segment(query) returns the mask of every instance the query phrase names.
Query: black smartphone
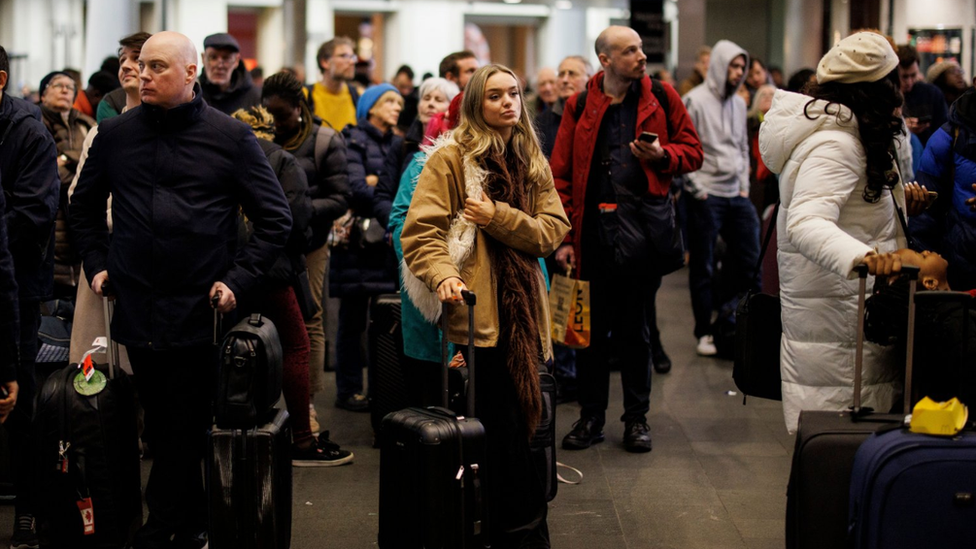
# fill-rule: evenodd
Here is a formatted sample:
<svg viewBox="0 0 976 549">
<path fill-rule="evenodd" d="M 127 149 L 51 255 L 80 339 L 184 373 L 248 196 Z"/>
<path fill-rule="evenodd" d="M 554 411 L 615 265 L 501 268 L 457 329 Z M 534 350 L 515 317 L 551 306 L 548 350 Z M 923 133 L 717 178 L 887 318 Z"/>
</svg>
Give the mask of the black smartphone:
<svg viewBox="0 0 976 549">
<path fill-rule="evenodd" d="M 653 143 L 658 139 L 658 135 L 655 133 L 643 131 L 638 138 L 638 140 L 648 144 Z"/>
</svg>

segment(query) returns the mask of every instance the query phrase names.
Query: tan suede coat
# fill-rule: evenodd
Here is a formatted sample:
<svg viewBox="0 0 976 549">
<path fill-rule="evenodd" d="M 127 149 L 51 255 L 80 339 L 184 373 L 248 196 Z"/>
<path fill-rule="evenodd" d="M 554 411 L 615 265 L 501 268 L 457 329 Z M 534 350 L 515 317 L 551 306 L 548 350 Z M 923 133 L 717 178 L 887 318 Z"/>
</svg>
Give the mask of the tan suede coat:
<svg viewBox="0 0 976 549">
<path fill-rule="evenodd" d="M 544 184 L 529 190 L 529 201 L 532 206 L 531 214 L 516 209 L 503 202 L 495 202 L 496 211 L 492 220 L 485 228 L 473 228 L 461 217 L 468 192 L 484 187 L 488 175 L 476 162 L 463 158 L 456 144 L 449 140 L 433 150 L 422 172 L 406 218 L 401 237 L 405 266 L 410 270 L 405 275 L 405 286 L 416 304 L 421 291 L 433 292 L 444 279 L 458 276 L 478 298 L 475 314 L 475 344 L 479 347 L 496 347 L 499 339 L 499 322 L 497 276 L 486 246 L 488 236 L 504 244 L 537 257 L 546 257 L 559 246 L 570 229 L 570 225 L 550 176 Z M 539 292 L 537 317 L 543 351 L 548 359 L 551 355 L 550 328 L 546 284 L 540 267 L 537 272 Z M 455 343 L 466 344 L 468 339 L 467 311 L 462 305 L 450 309 L 448 339 Z M 475 234 L 473 239 L 464 237 L 465 224 Z M 420 288 L 406 279 L 422 282 L 424 288 Z M 452 258 L 458 258 L 458 265 Z"/>
</svg>

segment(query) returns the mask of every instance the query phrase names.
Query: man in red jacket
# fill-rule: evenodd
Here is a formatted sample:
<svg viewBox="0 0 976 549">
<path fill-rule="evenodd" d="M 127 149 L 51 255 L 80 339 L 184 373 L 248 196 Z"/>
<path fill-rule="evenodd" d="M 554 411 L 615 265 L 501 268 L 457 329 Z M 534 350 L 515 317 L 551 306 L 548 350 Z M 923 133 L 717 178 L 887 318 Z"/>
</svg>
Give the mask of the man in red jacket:
<svg viewBox="0 0 976 549">
<path fill-rule="evenodd" d="M 556 185 L 573 228 L 555 258 L 562 268 L 573 267 L 578 277 L 591 283 L 591 345 L 576 354 L 581 418 L 562 442 L 565 449 L 583 449 L 602 440 L 609 393 L 609 360 L 616 362 L 621 372 L 624 395 L 625 450 L 645 453 L 652 449 L 647 418 L 651 383 L 649 358 L 652 342 L 660 348 L 657 333 L 650 334 L 654 322 L 654 298 L 661 281 L 651 241 L 675 228 L 664 215 L 646 215 L 650 212 L 671 212 L 669 189 L 672 176 L 699 169 L 704 158 L 699 139 L 678 94 L 670 85 L 654 82 L 645 74 L 646 61 L 640 36 L 628 27 L 612 26 L 603 31 L 596 41 L 596 50 L 603 70 L 588 81 L 586 90 L 568 100 L 550 161 Z"/>
</svg>

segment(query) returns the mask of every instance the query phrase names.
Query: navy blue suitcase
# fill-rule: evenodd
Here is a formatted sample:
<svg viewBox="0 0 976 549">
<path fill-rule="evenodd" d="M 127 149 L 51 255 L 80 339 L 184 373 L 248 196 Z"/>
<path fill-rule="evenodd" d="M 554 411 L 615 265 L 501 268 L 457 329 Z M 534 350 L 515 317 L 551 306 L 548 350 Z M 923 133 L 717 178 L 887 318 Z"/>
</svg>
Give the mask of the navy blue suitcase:
<svg viewBox="0 0 976 549">
<path fill-rule="evenodd" d="M 871 436 L 858 450 L 854 461 L 850 494 L 850 526 L 855 549 L 899 549 L 971 547 L 976 544 L 976 432 L 964 432 L 954 437 L 940 437 L 913 433 L 900 429 Z"/>
</svg>

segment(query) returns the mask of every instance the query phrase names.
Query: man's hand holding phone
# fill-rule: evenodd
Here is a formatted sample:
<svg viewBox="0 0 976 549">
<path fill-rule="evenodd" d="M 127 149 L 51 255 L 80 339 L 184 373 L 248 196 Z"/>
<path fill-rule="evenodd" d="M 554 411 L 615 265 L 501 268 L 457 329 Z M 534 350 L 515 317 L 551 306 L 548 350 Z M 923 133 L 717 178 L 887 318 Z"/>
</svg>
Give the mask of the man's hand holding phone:
<svg viewBox="0 0 976 549">
<path fill-rule="evenodd" d="M 664 151 L 660 144 L 657 134 L 650 132 L 642 132 L 639 138 L 629 144 L 633 155 L 639 159 L 651 162 L 656 162 L 664 157 Z"/>
</svg>

